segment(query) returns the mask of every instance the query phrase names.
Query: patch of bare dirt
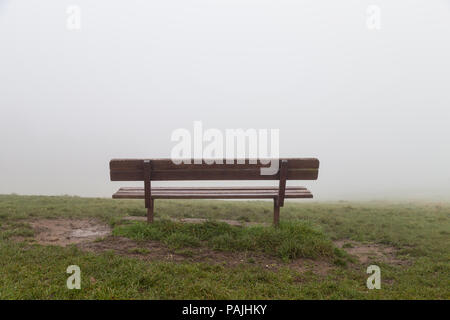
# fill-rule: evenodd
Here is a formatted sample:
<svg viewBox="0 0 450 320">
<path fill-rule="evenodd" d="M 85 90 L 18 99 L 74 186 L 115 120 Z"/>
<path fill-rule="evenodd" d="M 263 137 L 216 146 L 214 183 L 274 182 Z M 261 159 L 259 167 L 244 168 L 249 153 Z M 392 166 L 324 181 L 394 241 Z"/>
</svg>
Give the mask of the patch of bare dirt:
<svg viewBox="0 0 450 320">
<path fill-rule="evenodd" d="M 361 243 L 356 241 L 348 240 L 341 240 L 333 242 L 337 247 L 341 248 L 351 255 L 357 258 L 361 264 L 366 264 L 372 261 L 381 261 L 389 264 L 398 265 L 402 265 L 407 263 L 407 261 L 399 259 L 397 256 L 398 250 L 397 248 L 390 246 L 372 243 Z"/>
<path fill-rule="evenodd" d="M 175 250 L 157 241 L 136 241 L 122 237 L 111 236 L 111 230 L 109 226 L 94 219 L 42 219 L 29 221 L 35 233 L 34 239 L 38 244 L 64 246 L 75 243 L 80 249 L 96 253 L 111 251 L 120 255 L 151 261 L 194 262 L 203 262 L 213 264 L 225 265 L 231 267 L 242 264 L 262 267 L 268 270 L 276 271 L 283 267 L 288 267 L 300 273 L 311 271 L 319 275 L 325 275 L 334 267 L 329 262 L 309 259 L 299 259 L 286 263 L 279 259 L 255 252 L 222 252 L 203 247 L 185 248 Z M 177 219 L 177 221 L 188 223 L 203 223 L 207 219 Z M 224 222 L 243 227 L 243 222 L 232 220 L 220 220 Z M 145 217 L 130 217 L 130 220 L 145 219 Z M 94 241 L 101 238 L 101 241 Z"/>
<path fill-rule="evenodd" d="M 120 255 L 132 257 L 149 261 L 197 262 L 225 265 L 230 267 L 237 266 L 241 264 L 259 266 L 269 270 L 275 271 L 282 267 L 289 267 L 301 273 L 310 271 L 319 275 L 325 275 L 334 267 L 329 263 L 325 261 L 319 261 L 308 259 L 298 259 L 289 263 L 285 263 L 279 259 L 261 254 L 252 252 L 225 252 L 215 251 L 208 248 L 185 248 L 178 250 L 171 249 L 162 243 L 157 241 L 135 241 L 127 238 L 111 236 L 100 241 L 83 243 L 78 246 L 85 250 L 97 253 L 111 251 Z"/>
<path fill-rule="evenodd" d="M 80 220 L 68 219 L 42 219 L 29 222 L 35 233 L 34 239 L 37 243 L 46 245 L 51 244 L 63 246 L 71 244 L 77 244 L 93 240 L 107 236 L 111 234 L 111 230 L 109 226 L 94 219 L 84 219 Z"/>
</svg>

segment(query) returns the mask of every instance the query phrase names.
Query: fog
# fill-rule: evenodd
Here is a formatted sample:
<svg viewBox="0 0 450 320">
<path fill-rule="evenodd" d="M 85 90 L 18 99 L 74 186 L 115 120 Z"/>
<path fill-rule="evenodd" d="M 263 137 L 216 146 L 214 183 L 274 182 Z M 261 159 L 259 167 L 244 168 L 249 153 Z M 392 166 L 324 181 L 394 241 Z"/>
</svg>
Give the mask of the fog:
<svg viewBox="0 0 450 320">
<path fill-rule="evenodd" d="M 170 138 L 173 131 L 179 128 L 193 129 L 193 121 L 201 121 L 204 128 L 231 129 L 279 129 L 281 157 L 317 157 L 322 161 L 318 181 L 296 181 L 289 184 L 309 186 L 317 200 L 394 199 L 449 199 L 450 187 L 450 1 L 386 0 L 357 1 L 213 0 L 120 1 L 104 0 L 50 0 L 44 1 L 0 0 L 0 193 L 95 196 L 108 197 L 120 186 L 140 184 L 110 182 L 108 163 L 111 158 L 169 157 L 175 144 Z M 67 27 L 69 5 L 76 5 L 81 9 L 79 30 Z M 369 4 L 380 7 L 380 29 L 372 29 L 367 26 Z"/>
</svg>

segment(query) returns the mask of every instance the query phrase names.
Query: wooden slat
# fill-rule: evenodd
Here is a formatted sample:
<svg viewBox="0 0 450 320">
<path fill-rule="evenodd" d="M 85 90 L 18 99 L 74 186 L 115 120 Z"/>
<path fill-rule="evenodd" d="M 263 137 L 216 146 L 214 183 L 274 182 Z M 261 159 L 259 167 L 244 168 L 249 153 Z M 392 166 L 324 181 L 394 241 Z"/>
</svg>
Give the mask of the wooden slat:
<svg viewBox="0 0 450 320">
<path fill-rule="evenodd" d="M 234 190 L 238 189 L 239 190 L 265 190 L 278 191 L 278 187 L 257 186 L 245 187 L 246 186 L 240 187 L 235 186 L 227 187 L 217 187 L 211 186 L 213 187 L 153 187 L 151 191 L 168 190 L 172 191 L 181 190 Z M 118 190 L 123 191 L 130 191 L 139 190 L 137 191 L 144 189 L 141 187 L 123 187 Z M 288 186 L 289 190 L 307 190 L 307 188 L 302 186 Z"/>
<path fill-rule="evenodd" d="M 156 181 L 196 180 L 278 180 L 278 175 L 261 175 L 260 170 L 248 169 L 237 170 L 233 169 L 228 170 L 224 169 L 214 169 L 208 170 L 202 169 L 198 170 L 168 170 L 152 171 L 151 180 Z M 292 169 L 287 171 L 287 180 L 315 180 L 318 176 L 318 169 Z M 110 176 L 112 181 L 143 181 L 144 176 L 143 171 L 111 171 Z"/>
<path fill-rule="evenodd" d="M 207 188 L 199 189 L 195 188 L 195 187 L 179 189 L 180 188 L 164 188 L 154 187 L 151 189 L 151 193 L 237 193 L 235 192 L 247 193 L 251 192 L 258 193 L 271 193 L 277 195 L 279 190 L 276 188 L 259 189 L 250 187 L 243 188 L 225 189 L 205 189 Z M 124 193 L 140 193 L 144 192 L 145 188 L 122 188 L 117 192 Z M 284 191 L 293 193 L 295 192 L 299 193 L 304 192 L 310 192 L 304 188 L 290 187 L 286 187 L 288 188 Z"/>
<path fill-rule="evenodd" d="M 163 198 L 170 199 L 247 199 L 270 198 L 274 198 L 278 196 L 278 191 L 276 188 L 256 189 L 249 187 L 246 188 L 223 190 L 200 189 L 194 188 L 175 189 L 165 188 L 152 188 L 151 193 L 153 199 Z M 143 188 L 122 188 L 112 196 L 113 198 L 132 199 L 143 199 L 145 194 L 145 193 Z M 291 188 L 287 187 L 285 197 L 288 198 L 312 198 L 312 194 L 308 190 L 295 187 Z"/>
<path fill-rule="evenodd" d="M 152 195 L 177 194 L 184 195 L 192 194 L 205 195 L 213 194 L 217 195 L 238 194 L 248 194 L 263 195 L 278 196 L 277 192 L 273 191 L 249 191 L 251 190 L 245 192 L 241 191 L 217 191 L 213 192 L 189 191 L 176 192 L 166 191 L 156 191 L 152 192 Z M 125 195 L 144 197 L 144 193 L 137 191 L 131 192 L 119 192 L 116 194 Z M 297 191 L 293 192 L 288 192 L 288 194 L 303 194 L 310 193 L 307 191 Z"/>
<path fill-rule="evenodd" d="M 250 195 L 242 194 L 229 194 L 227 195 L 154 195 L 153 198 L 156 199 L 268 199 L 273 198 L 266 195 L 260 196 L 262 195 L 248 194 Z M 313 198 L 312 194 L 301 194 L 297 195 L 289 195 L 285 198 Z"/>
<path fill-rule="evenodd" d="M 238 163 L 237 159 L 232 160 L 234 164 L 227 164 L 225 159 L 222 160 L 223 164 L 214 163 L 210 164 L 207 163 L 208 160 L 203 160 L 201 164 L 195 164 L 193 159 L 191 159 L 191 164 L 176 164 L 170 159 L 149 159 L 152 163 L 152 170 L 156 171 L 163 170 L 175 170 L 198 169 L 257 169 L 266 167 L 270 167 L 270 164 L 262 164 L 258 160 L 256 164 L 250 163 L 250 159 L 245 159 L 245 163 Z M 139 171 L 143 170 L 143 161 L 147 159 L 114 159 L 110 161 L 110 167 L 111 171 Z M 282 160 L 288 160 L 288 169 L 319 169 L 319 160 L 315 158 L 283 158 Z"/>
<path fill-rule="evenodd" d="M 200 193 L 218 193 L 216 194 L 225 193 L 245 192 L 262 193 L 269 193 L 278 195 L 278 190 L 250 190 L 252 189 L 241 190 L 235 189 L 237 190 L 168 190 L 170 189 L 164 190 L 158 190 L 152 189 L 152 193 L 193 193 L 191 192 Z M 132 193 L 141 192 L 141 190 L 122 190 L 119 192 L 124 193 Z M 289 192 L 307 192 L 307 190 L 293 190 Z"/>
<path fill-rule="evenodd" d="M 151 199 L 271 199 L 275 197 L 270 195 L 248 194 L 227 194 L 223 195 L 211 194 L 153 194 Z M 285 198 L 313 198 L 313 195 L 309 193 L 302 194 L 286 194 Z M 143 196 L 133 195 L 128 195 L 126 196 L 118 194 L 113 196 L 114 199 L 143 199 Z"/>
<path fill-rule="evenodd" d="M 268 165 L 244 163 L 246 164 L 238 164 L 236 159 L 235 164 L 184 164 L 176 165 L 169 159 L 157 159 L 151 160 L 152 166 L 152 176 L 151 180 L 160 181 L 191 180 L 279 180 L 279 174 L 269 175 L 261 175 L 261 168 L 270 166 Z M 110 176 L 112 181 L 144 181 L 144 176 L 143 159 L 116 159 L 110 161 Z M 314 158 L 306 158 L 304 159 L 288 159 L 288 165 L 287 180 L 315 180 L 318 176 L 319 161 Z"/>
</svg>

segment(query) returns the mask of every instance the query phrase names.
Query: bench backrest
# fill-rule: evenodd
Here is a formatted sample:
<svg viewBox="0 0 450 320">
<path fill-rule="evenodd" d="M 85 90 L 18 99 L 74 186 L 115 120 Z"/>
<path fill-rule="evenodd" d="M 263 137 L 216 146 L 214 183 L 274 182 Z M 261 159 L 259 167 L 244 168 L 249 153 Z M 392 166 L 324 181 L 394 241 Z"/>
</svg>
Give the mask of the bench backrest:
<svg viewBox="0 0 450 320">
<path fill-rule="evenodd" d="M 256 164 L 252 164 L 248 159 L 242 165 L 235 160 L 233 164 L 227 164 L 224 159 L 224 164 L 207 164 L 204 159 L 203 164 L 195 164 L 191 161 L 192 164 L 176 164 L 170 159 L 114 159 L 110 161 L 110 173 L 111 181 L 144 181 L 144 160 L 150 160 L 151 176 L 150 180 L 157 181 L 190 180 L 280 180 L 280 172 L 273 175 L 261 175 L 261 168 L 268 168 L 271 164 L 261 164 L 259 160 Z M 285 158 L 279 160 L 281 168 L 281 160 L 287 160 L 286 180 L 316 180 L 318 176 L 319 160 L 315 158 Z"/>
</svg>

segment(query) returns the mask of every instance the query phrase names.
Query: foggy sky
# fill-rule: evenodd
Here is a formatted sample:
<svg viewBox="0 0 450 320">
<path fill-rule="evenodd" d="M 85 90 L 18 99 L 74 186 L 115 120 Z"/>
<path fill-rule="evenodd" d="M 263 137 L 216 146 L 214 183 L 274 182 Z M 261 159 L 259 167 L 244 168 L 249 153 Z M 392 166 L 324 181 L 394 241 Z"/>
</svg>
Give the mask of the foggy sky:
<svg viewBox="0 0 450 320">
<path fill-rule="evenodd" d="M 194 121 L 202 121 L 204 128 L 231 129 L 280 129 L 280 153 L 287 157 L 318 157 L 321 162 L 318 182 L 298 181 L 290 184 L 309 186 L 318 200 L 384 199 L 388 198 L 449 199 L 450 187 L 450 0 L 296 1 L 274 0 L 204 0 L 126 1 L 96 0 L 0 1 L 0 193 L 97 196 L 108 197 L 120 186 L 140 184 L 110 182 L 108 163 L 111 158 L 169 157 L 175 143 L 170 141 L 171 133 L 177 128 L 192 130 Z M 366 28 L 366 9 L 371 3 L 381 8 L 381 31 Z M 68 30 L 66 8 L 73 4 L 81 7 L 81 30 Z"/>
</svg>

